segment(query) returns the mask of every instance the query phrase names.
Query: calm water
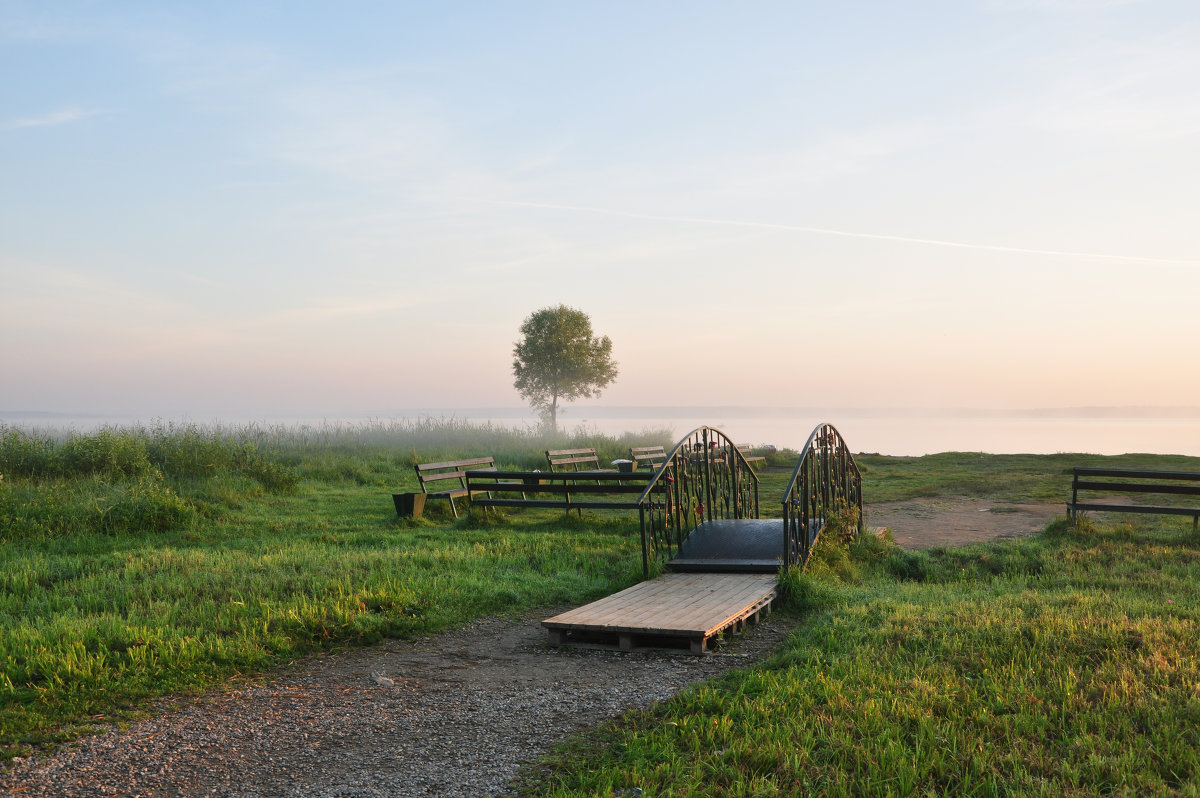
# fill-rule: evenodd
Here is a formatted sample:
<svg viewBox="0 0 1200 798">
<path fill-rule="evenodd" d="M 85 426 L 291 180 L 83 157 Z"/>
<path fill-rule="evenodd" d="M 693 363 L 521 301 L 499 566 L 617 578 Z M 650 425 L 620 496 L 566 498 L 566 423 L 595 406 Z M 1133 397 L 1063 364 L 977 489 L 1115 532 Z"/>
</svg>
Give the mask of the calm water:
<svg viewBox="0 0 1200 798">
<path fill-rule="evenodd" d="M 724 431 L 737 442 L 799 449 L 818 422 L 832 423 L 842 434 L 853 451 L 900 455 L 918 455 L 948 451 L 976 451 L 992 453 L 1074 453 L 1117 454 L 1135 452 L 1200 456 L 1200 417 L 1166 418 L 864 417 L 861 411 L 839 418 L 837 411 L 809 418 L 799 414 L 768 416 L 718 411 L 703 415 L 684 412 L 626 416 L 612 408 L 590 412 L 585 408 L 572 408 L 560 418 L 560 425 L 570 430 L 581 426 L 607 434 L 670 428 L 676 440 L 697 426 L 708 425 Z M 515 426 L 534 426 L 534 418 L 521 409 L 457 410 L 422 409 L 369 417 L 174 419 L 198 423 L 311 425 L 379 422 L 426 417 L 463 419 Z M 21 425 L 87 431 L 106 424 L 123 425 L 140 421 L 131 417 L 34 417 L 10 415 L 0 421 Z"/>
<path fill-rule="evenodd" d="M 833 423 L 853 451 L 900 455 L 920 455 L 948 451 L 975 451 L 999 454 L 1030 453 L 1036 454 L 1071 453 L 1116 454 L 1135 452 L 1200 456 L 1200 419 L 1081 418 L 812 418 L 782 418 L 674 419 L 669 424 L 677 438 L 696 426 L 706 424 L 719 428 L 737 441 L 800 448 L 818 422 Z M 663 419 L 631 419 L 602 418 L 587 421 L 587 425 L 606 433 L 664 427 Z"/>
</svg>

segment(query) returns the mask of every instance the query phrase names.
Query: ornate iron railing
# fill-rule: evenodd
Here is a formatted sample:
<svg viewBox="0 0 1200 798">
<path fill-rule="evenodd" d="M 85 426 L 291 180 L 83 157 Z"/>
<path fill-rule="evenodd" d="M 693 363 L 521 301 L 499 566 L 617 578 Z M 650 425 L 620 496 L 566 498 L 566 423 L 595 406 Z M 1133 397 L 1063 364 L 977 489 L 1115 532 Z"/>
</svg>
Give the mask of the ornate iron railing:
<svg viewBox="0 0 1200 798">
<path fill-rule="evenodd" d="M 784 538 L 783 562 L 785 566 L 804 566 L 820 533 L 835 512 L 856 511 L 858 532 L 862 533 L 862 486 L 861 473 L 841 435 L 832 425 L 823 423 L 815 428 L 804 447 L 783 497 Z"/>
<path fill-rule="evenodd" d="M 668 558 L 678 551 L 687 535 L 704 520 L 759 518 L 758 477 L 731 440 L 720 430 L 705 426 L 692 430 L 671 449 L 638 500 L 642 539 L 643 569 L 648 578 L 651 560 Z"/>
</svg>

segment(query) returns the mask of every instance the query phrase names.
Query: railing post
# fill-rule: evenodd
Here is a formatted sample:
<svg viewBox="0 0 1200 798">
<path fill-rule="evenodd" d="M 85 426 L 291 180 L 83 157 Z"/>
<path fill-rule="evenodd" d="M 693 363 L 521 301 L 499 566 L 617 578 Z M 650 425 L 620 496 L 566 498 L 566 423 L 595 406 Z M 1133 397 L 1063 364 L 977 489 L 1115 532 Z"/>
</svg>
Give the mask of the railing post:
<svg viewBox="0 0 1200 798">
<path fill-rule="evenodd" d="M 712 442 L 710 438 L 708 429 L 704 428 L 702 432 L 702 440 L 704 456 L 704 470 L 703 474 L 704 480 L 704 505 L 705 511 L 702 515 L 701 523 L 705 520 L 712 520 L 713 507 L 712 492 Z"/>
<path fill-rule="evenodd" d="M 644 580 L 649 578 L 648 536 L 646 524 L 646 511 L 644 505 L 639 506 L 639 515 L 641 531 L 642 545 L 642 556 Z"/>
<path fill-rule="evenodd" d="M 1079 469 L 1072 469 L 1072 476 L 1070 476 L 1070 523 L 1075 524 L 1075 503 L 1079 501 Z"/>
</svg>

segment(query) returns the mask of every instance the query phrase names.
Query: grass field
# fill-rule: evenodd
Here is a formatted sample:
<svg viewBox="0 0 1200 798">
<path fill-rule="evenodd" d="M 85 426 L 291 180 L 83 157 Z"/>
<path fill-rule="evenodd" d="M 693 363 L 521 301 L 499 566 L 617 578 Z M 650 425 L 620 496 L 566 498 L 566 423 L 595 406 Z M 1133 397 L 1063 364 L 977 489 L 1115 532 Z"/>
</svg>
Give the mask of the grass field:
<svg viewBox="0 0 1200 798">
<path fill-rule="evenodd" d="M 1189 522 L 1069 526 L 1060 520 L 1037 539 L 909 555 L 877 544 L 824 554 L 812 573 L 787 580 L 794 610 L 804 617 L 791 639 L 771 661 L 623 719 L 572 743 L 550 761 L 529 794 L 571 796 L 614 794 L 732 796 L 842 795 L 1194 795 L 1200 792 L 1200 543 Z"/>
<path fill-rule="evenodd" d="M 502 466 L 537 467 L 548 442 L 535 434 L 444 422 L 423 425 L 311 430 L 213 429 L 165 426 L 56 438 L 0 426 L 0 696 L 0 749 L 9 757 L 76 736 L 98 721 L 134 717 L 154 696 L 199 691 L 274 667 L 304 653 L 443 629 L 476 616 L 588 600 L 641 578 L 636 521 L 619 515 L 520 512 L 454 521 L 442 504 L 420 520 L 396 519 L 389 493 L 415 487 L 412 462 L 491 453 Z M 838 547 L 829 536 L 807 574 L 788 574 L 783 582 L 797 631 L 772 660 L 613 723 L 565 745 L 527 787 L 531 795 L 756 795 L 833 794 L 1197 794 L 1200 790 L 1200 665 L 1197 661 L 1200 538 L 1187 522 L 1146 516 L 1129 525 L 1117 517 L 1070 526 L 1058 521 L 1036 539 L 910 554 L 872 537 Z M 1103 463 L 1200 471 L 1200 459 L 1168 457 L 998 456 L 954 453 L 919 458 L 861 457 L 867 501 L 957 494 L 1015 501 L 1064 501 L 1072 465 Z M 651 433 L 617 440 L 591 436 L 552 444 L 597 446 L 603 458 L 617 458 L 632 444 L 670 442 Z M 785 469 L 763 474 L 763 514 L 772 514 Z"/>
</svg>

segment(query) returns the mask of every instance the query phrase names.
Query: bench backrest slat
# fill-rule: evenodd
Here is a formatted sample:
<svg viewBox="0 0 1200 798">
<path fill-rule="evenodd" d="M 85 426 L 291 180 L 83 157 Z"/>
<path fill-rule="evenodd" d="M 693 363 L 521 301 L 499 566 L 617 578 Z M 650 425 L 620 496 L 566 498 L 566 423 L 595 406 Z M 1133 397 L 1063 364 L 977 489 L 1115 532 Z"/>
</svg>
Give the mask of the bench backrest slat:
<svg viewBox="0 0 1200 798">
<path fill-rule="evenodd" d="M 579 465 L 583 463 L 590 463 L 597 470 L 601 469 L 597 453 L 594 448 L 583 448 L 581 449 L 555 450 L 546 450 L 546 455 L 551 471 L 569 465 L 573 465 L 576 471 L 580 470 Z"/>
<path fill-rule="evenodd" d="M 1164 471 L 1155 471 L 1128 469 L 1111 469 L 1087 467 L 1077 467 L 1072 470 L 1077 479 L 1079 476 L 1117 478 L 1200 481 L 1200 473 L 1192 472 Z"/>
<path fill-rule="evenodd" d="M 1123 492 L 1151 494 L 1200 496 L 1200 485 L 1172 484 L 1099 482 L 1079 481 L 1074 486 L 1077 491 Z"/>
<path fill-rule="evenodd" d="M 663 446 L 647 446 L 643 447 L 629 447 L 630 459 L 639 464 L 646 463 L 655 466 L 661 465 L 666 460 L 666 454 Z"/>
<path fill-rule="evenodd" d="M 451 468 L 456 468 L 460 469 L 467 466 L 486 464 L 494 464 L 494 458 L 489 457 L 467 459 L 432 463 L 417 464 L 416 467 L 419 472 L 438 469 Z"/>
<path fill-rule="evenodd" d="M 425 484 L 448 479 L 458 479 L 462 487 L 466 488 L 465 477 L 467 470 L 495 470 L 494 457 L 472 458 L 461 460 L 419 464 L 414 466 L 422 492 L 427 492 Z"/>
</svg>

